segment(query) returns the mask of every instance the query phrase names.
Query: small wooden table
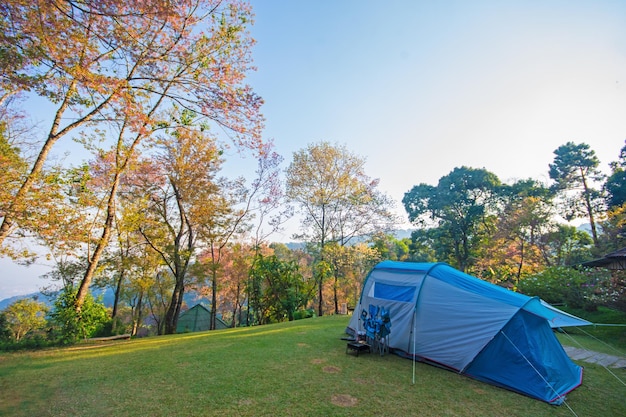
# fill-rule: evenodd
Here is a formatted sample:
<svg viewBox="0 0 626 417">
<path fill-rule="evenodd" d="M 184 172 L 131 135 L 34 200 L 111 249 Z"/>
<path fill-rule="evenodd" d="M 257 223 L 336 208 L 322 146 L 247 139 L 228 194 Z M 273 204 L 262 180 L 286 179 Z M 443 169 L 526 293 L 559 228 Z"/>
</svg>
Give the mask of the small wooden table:
<svg viewBox="0 0 626 417">
<path fill-rule="evenodd" d="M 349 351 L 352 351 L 356 353 L 356 357 L 361 352 L 368 351 L 366 352 L 371 353 L 371 349 L 370 345 L 364 342 L 355 341 L 353 342 L 348 342 L 347 345 L 346 349 L 346 353 L 349 353 Z"/>
</svg>

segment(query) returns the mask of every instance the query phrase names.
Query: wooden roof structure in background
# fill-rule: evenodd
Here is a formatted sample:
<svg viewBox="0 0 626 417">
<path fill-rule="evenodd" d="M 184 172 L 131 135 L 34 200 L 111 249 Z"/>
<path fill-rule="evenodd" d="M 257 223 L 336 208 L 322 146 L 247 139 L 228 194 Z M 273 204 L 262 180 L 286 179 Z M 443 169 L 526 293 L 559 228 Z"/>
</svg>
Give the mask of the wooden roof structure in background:
<svg viewBox="0 0 626 417">
<path fill-rule="evenodd" d="M 626 247 L 621 249 L 614 252 L 610 253 L 599 259 L 582 263 L 582 266 L 589 267 L 601 267 L 613 270 L 626 270 Z"/>
</svg>

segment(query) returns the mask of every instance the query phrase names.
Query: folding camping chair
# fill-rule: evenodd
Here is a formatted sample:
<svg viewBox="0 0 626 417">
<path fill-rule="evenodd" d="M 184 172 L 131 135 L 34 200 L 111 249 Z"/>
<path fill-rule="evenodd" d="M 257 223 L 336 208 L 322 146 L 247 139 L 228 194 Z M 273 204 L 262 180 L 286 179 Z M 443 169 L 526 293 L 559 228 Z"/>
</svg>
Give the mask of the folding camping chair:
<svg viewBox="0 0 626 417">
<path fill-rule="evenodd" d="M 381 307 L 380 320 L 380 329 L 378 333 L 379 341 L 379 347 L 381 356 L 389 352 L 389 337 L 391 330 L 391 325 L 390 312 L 383 307 Z"/>
<path fill-rule="evenodd" d="M 369 305 L 369 317 L 363 310 L 362 315 L 367 343 L 373 347 L 373 350 L 378 352 L 382 356 L 389 351 L 388 340 L 388 336 L 390 333 L 391 324 L 389 311 L 382 307 L 373 305 Z"/>
</svg>

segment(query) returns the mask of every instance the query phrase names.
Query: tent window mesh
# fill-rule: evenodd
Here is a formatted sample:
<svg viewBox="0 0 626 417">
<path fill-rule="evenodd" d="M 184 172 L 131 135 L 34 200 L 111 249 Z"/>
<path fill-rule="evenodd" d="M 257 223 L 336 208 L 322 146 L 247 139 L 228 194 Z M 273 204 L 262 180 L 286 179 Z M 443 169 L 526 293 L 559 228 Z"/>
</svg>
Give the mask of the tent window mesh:
<svg viewBox="0 0 626 417">
<path fill-rule="evenodd" d="M 374 295 L 375 298 L 391 300 L 403 302 L 411 302 L 413 299 L 415 293 L 416 287 L 412 286 L 403 286 L 387 284 L 379 282 L 375 282 Z"/>
</svg>

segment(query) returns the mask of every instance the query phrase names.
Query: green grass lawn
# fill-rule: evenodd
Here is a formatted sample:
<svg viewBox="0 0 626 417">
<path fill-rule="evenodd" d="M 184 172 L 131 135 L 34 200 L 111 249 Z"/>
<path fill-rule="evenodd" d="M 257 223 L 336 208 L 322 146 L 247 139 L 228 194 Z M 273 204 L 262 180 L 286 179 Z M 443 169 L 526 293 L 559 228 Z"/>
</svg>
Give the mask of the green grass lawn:
<svg viewBox="0 0 626 417">
<path fill-rule="evenodd" d="M 345 354 L 346 342 L 341 340 L 348 316 L 330 316 L 272 325 L 112 342 L 41 351 L 0 354 L 0 415 L 5 416 L 400 416 L 573 416 L 566 406 L 554 406 L 435 367 L 418 363 L 416 367 L 416 384 L 411 384 L 412 362 L 393 355 Z M 601 367 L 584 363 L 585 369 L 583 385 L 568 395 L 567 402 L 578 416 L 626 416 L 626 387 Z M 617 369 L 613 372 L 626 382 L 626 370 Z"/>
</svg>

